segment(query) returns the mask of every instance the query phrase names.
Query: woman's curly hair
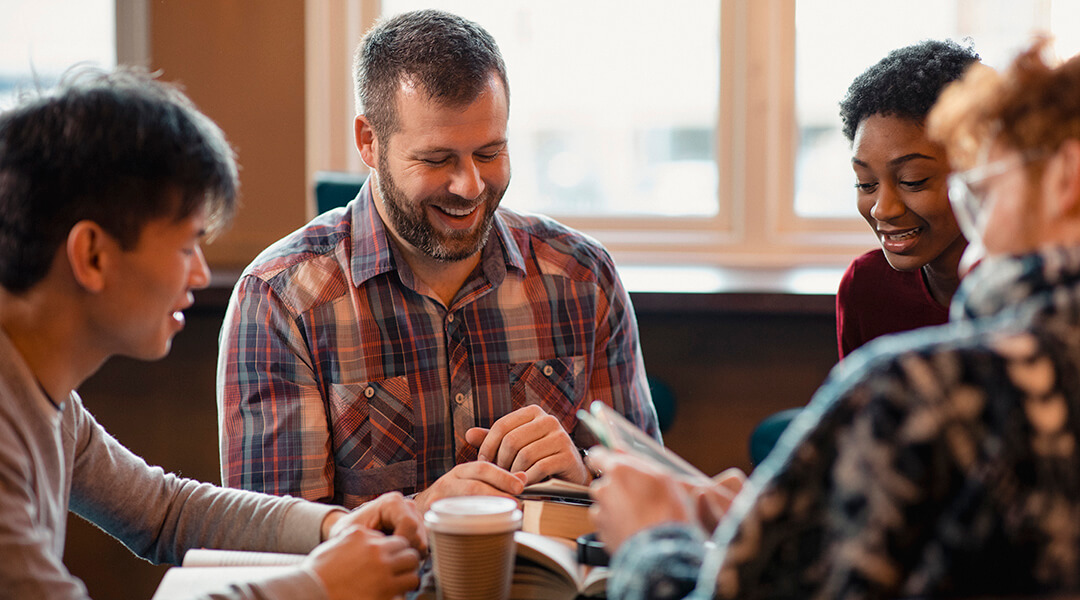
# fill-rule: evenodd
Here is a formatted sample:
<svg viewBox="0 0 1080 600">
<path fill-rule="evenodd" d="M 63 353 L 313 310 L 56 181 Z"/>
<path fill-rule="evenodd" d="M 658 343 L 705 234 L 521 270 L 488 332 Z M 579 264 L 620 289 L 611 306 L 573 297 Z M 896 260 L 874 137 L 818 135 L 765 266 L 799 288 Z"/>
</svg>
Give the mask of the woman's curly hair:
<svg viewBox="0 0 1080 600">
<path fill-rule="evenodd" d="M 922 123 L 943 89 L 951 82 L 960 78 L 971 64 L 978 61 L 979 57 L 970 46 L 963 46 L 952 40 L 926 40 L 893 51 L 854 79 L 840 105 L 840 115 L 843 122 L 843 133 L 851 142 L 860 123 L 868 117 L 877 114 L 901 117 Z"/>
</svg>

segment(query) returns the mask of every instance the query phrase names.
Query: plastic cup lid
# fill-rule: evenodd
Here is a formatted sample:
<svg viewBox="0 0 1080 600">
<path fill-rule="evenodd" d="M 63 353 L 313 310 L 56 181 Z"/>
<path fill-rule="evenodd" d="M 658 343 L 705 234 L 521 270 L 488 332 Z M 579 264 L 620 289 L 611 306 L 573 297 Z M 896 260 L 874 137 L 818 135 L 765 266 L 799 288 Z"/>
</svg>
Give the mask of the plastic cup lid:
<svg viewBox="0 0 1080 600">
<path fill-rule="evenodd" d="M 520 527 L 522 516 L 515 500 L 509 498 L 494 496 L 462 496 L 442 499 L 434 502 L 424 516 L 426 526 L 434 532 L 457 534 L 489 534 L 515 530 Z"/>
</svg>

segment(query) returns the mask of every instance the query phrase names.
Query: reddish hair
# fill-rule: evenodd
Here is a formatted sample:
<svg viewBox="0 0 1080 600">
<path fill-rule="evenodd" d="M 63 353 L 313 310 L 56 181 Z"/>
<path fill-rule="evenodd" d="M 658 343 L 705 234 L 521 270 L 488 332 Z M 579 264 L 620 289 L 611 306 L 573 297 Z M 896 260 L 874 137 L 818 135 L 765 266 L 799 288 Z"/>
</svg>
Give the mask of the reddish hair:
<svg viewBox="0 0 1080 600">
<path fill-rule="evenodd" d="M 1047 56 L 1048 38 L 1039 38 L 1027 49 L 1019 54 L 1003 74 L 978 63 L 968 69 L 963 78 L 947 87 L 927 118 L 927 131 L 930 138 L 944 145 L 954 168 L 961 169 L 976 165 L 980 152 L 995 142 L 1021 152 L 1055 152 L 1066 139 L 1080 139 L 1080 54 L 1058 65 Z"/>
</svg>

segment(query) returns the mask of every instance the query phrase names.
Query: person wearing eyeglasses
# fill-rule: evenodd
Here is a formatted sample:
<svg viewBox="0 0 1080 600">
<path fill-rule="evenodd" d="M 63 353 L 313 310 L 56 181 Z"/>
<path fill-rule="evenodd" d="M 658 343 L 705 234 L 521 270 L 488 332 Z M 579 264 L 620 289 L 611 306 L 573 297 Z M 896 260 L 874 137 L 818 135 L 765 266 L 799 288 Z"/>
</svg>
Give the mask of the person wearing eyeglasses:
<svg viewBox="0 0 1080 600">
<path fill-rule="evenodd" d="M 895 50 L 854 79 L 840 105 L 844 133 L 852 145 L 852 167 L 856 176 L 857 206 L 882 246 L 857 257 L 844 273 L 836 297 L 837 335 L 840 359 L 877 336 L 946 323 L 949 304 L 959 284 L 958 263 L 966 245 L 949 206 L 946 178 L 950 171 L 943 147 L 926 137 L 925 118 L 944 87 L 961 76 L 967 67 L 980 59 L 973 49 L 951 41 L 928 40 Z"/>
<path fill-rule="evenodd" d="M 716 548 L 708 551 L 698 528 L 687 523 L 687 500 L 671 476 L 643 470 L 628 478 L 625 456 L 589 456 L 613 497 L 632 484 L 651 493 L 648 514 L 618 513 L 621 528 L 644 522 L 647 526 L 614 549 L 607 598 L 812 598 L 1007 597 L 1080 591 L 1080 306 L 1080 56 L 1055 65 L 1044 56 L 1045 42 L 1040 40 L 1021 53 L 1003 74 L 975 62 L 960 81 L 947 87 L 926 121 L 928 136 L 943 146 L 955 172 L 950 179 L 950 199 L 969 245 L 964 258 L 986 255 L 958 287 L 948 325 L 877 338 L 839 363 L 768 459 L 754 471 L 712 537 Z M 603 508 L 620 511 L 614 501 Z"/>
</svg>

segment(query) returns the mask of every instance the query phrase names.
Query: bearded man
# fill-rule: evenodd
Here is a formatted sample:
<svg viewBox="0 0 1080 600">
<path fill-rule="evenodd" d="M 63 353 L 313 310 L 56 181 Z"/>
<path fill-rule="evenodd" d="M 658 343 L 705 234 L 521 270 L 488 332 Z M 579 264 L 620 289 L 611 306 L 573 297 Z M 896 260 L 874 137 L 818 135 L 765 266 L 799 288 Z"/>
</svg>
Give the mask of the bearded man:
<svg viewBox="0 0 1080 600">
<path fill-rule="evenodd" d="M 593 400 L 603 400 L 659 440 L 656 418 L 646 381 L 633 309 L 609 253 L 594 240 L 544 217 L 519 214 L 499 206 L 511 179 L 507 129 L 509 93 L 506 69 L 494 39 L 477 24 L 441 11 L 425 10 L 399 15 L 376 25 L 364 38 L 356 55 L 358 115 L 355 120 L 355 144 L 372 175 L 348 206 L 327 212 L 264 251 L 244 272 L 234 292 L 222 330 L 218 382 L 223 482 L 230 486 L 354 506 L 392 489 L 415 495 L 421 510 L 440 497 L 469 494 L 516 495 L 527 484 L 554 476 L 583 484 L 592 480 L 581 450 L 595 442 L 575 414 Z"/>
</svg>

